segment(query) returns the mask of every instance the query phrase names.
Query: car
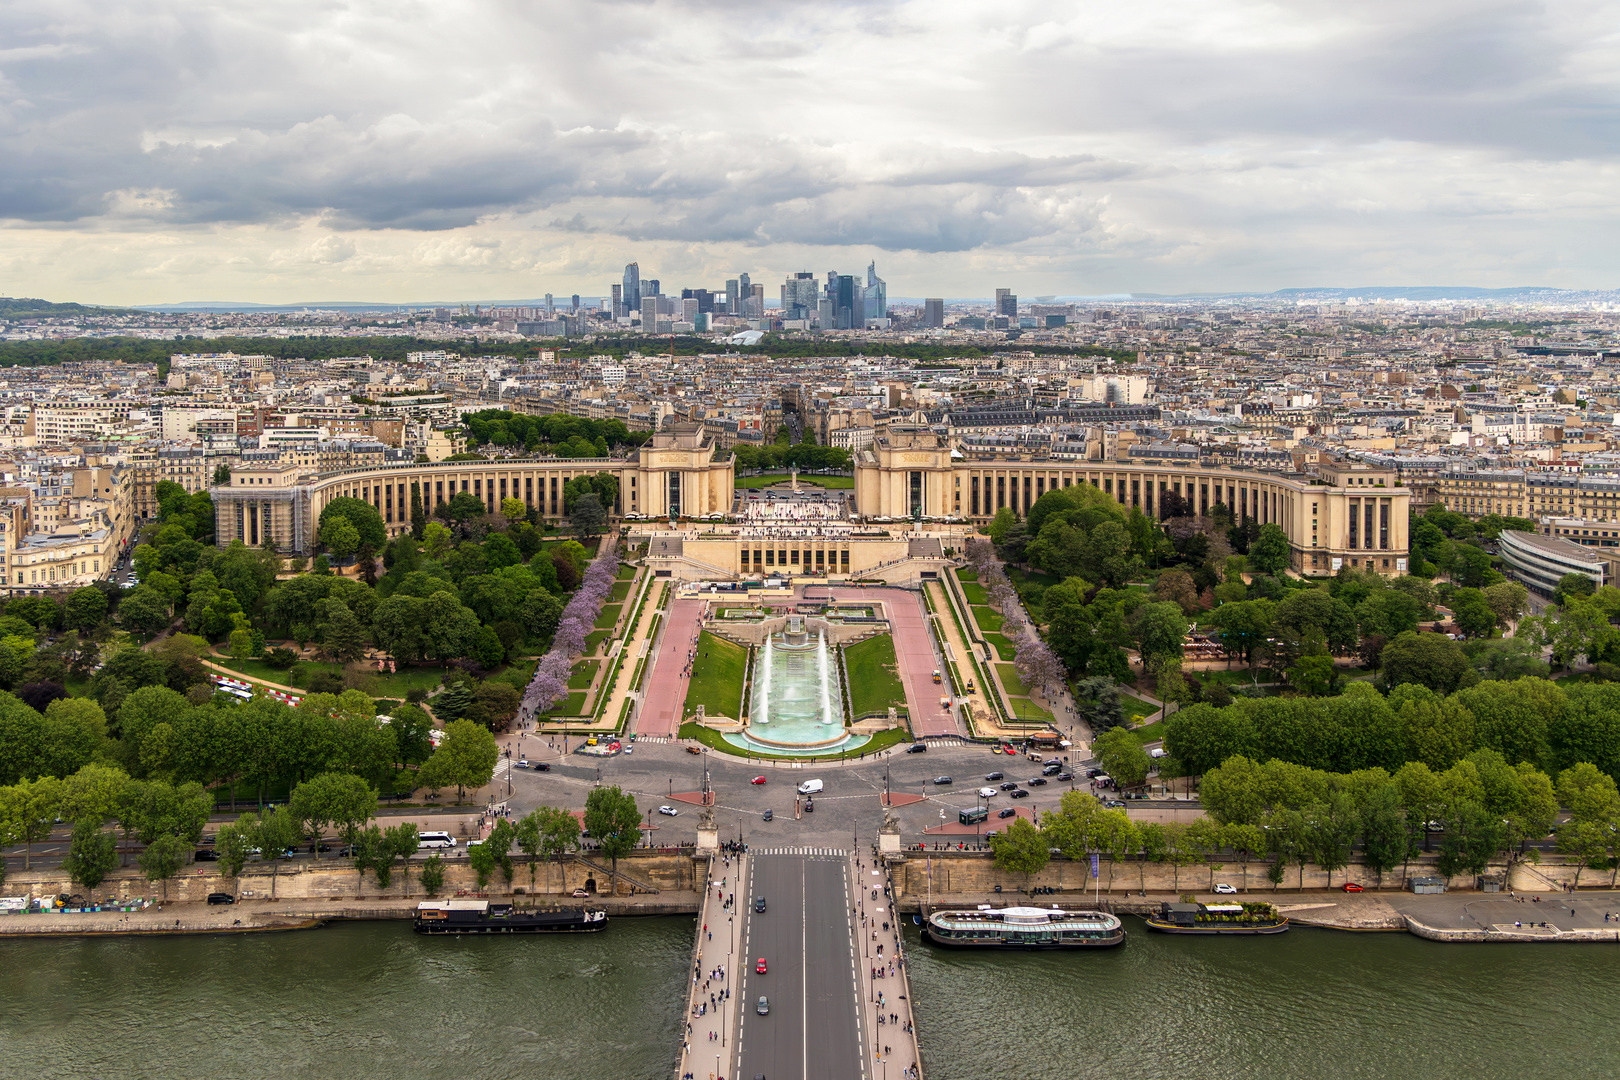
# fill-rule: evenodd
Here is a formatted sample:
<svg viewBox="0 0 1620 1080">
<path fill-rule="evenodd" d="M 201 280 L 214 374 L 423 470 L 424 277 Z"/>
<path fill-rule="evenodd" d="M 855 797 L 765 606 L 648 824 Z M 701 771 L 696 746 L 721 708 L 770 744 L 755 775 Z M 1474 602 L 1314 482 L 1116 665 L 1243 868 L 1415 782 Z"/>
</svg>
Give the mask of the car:
<svg viewBox="0 0 1620 1080">
<path fill-rule="evenodd" d="M 217 861 L 219 858 L 218 853 L 211 849 L 197 849 L 194 854 L 194 860 L 199 862 L 210 861 Z"/>
<path fill-rule="evenodd" d="M 762 957 L 756 961 L 756 973 L 763 974 L 767 973 L 767 961 Z"/>
<path fill-rule="evenodd" d="M 767 779 L 764 775 L 753 777 L 750 783 L 753 785 L 763 785 L 767 783 Z"/>
<path fill-rule="evenodd" d="M 1028 790 L 1020 788 L 1012 791 L 1009 797 L 1015 799 L 1026 798 L 1031 794 Z"/>
<path fill-rule="evenodd" d="M 1059 782 L 1069 782 L 1074 780 L 1074 774 L 1069 772 L 1061 772 L 1056 775 L 1055 779 Z"/>
<path fill-rule="evenodd" d="M 689 745 L 685 748 L 687 753 L 695 755 L 699 755 L 703 752 L 701 748 Z"/>
<path fill-rule="evenodd" d="M 1005 781 L 1000 786 L 1000 790 L 1005 791 L 1010 791 L 1015 789 L 1019 786 L 1017 781 Z"/>
<path fill-rule="evenodd" d="M 678 816 L 678 810 L 672 806 L 666 805 L 662 805 L 658 807 L 658 813 L 665 816 Z"/>
<path fill-rule="evenodd" d="M 1049 776 L 1054 775 L 1062 771 L 1062 766 L 1048 764 L 1043 769 L 1043 775 Z"/>
<path fill-rule="evenodd" d="M 1026 786 L 1039 786 L 1046 785 L 1048 782 L 1047 778 L 1043 776 L 1036 776 L 1038 777 L 1033 777 L 1026 781 Z"/>
<path fill-rule="evenodd" d="M 574 898 L 589 898 L 590 894 L 587 890 L 580 888 L 581 889 L 576 889 L 570 894 Z"/>
<path fill-rule="evenodd" d="M 993 798 L 997 793 L 996 788 L 986 787 L 982 787 L 977 791 L 977 795 L 982 798 Z"/>
<path fill-rule="evenodd" d="M 1016 816 L 1017 812 L 1016 808 L 1006 807 L 999 811 L 997 816 L 1001 819 Z"/>
<path fill-rule="evenodd" d="M 235 903 L 235 898 L 231 893 L 219 892 L 209 893 L 206 899 L 207 904 L 212 905 L 226 905 Z"/>
<path fill-rule="evenodd" d="M 1347 882 L 1341 885 L 1341 889 L 1348 893 L 1358 893 L 1364 891 L 1364 887 L 1355 882 Z"/>
<path fill-rule="evenodd" d="M 516 763 L 516 768 L 523 769 L 528 769 L 530 766 L 526 758 L 520 758 Z"/>
<path fill-rule="evenodd" d="M 1214 887 L 1214 892 L 1218 894 L 1229 895 L 1237 895 L 1238 889 L 1226 883 L 1217 883 Z"/>
<path fill-rule="evenodd" d="M 1088 768 L 1085 773 L 1086 779 L 1091 779 L 1103 774 L 1101 768 L 1099 768 Z"/>
<path fill-rule="evenodd" d="M 922 753 L 927 751 L 928 745 L 923 742 L 914 742 L 906 750 L 907 753 Z"/>
<path fill-rule="evenodd" d="M 762 818 L 763 821 L 769 822 L 773 820 L 773 809 L 768 808 L 763 811 Z"/>
<path fill-rule="evenodd" d="M 1004 779 L 1004 772 L 996 771 L 985 775 L 984 780 L 990 782 L 1000 781 Z"/>
<path fill-rule="evenodd" d="M 756 1013 L 761 1016 L 768 1015 L 770 1010 L 767 996 L 760 996 L 756 1005 Z"/>
<path fill-rule="evenodd" d="M 932 783 L 940 786 L 949 785 L 954 783 L 954 779 L 949 776 L 938 776 L 933 779 Z"/>
<path fill-rule="evenodd" d="M 538 771 L 550 771 L 551 765 L 545 762 L 537 762 L 532 765 L 532 768 Z"/>
<path fill-rule="evenodd" d="M 755 897 L 754 910 L 757 913 L 762 913 L 766 911 L 766 900 L 763 896 Z"/>
<path fill-rule="evenodd" d="M 1124 801 L 1115 799 L 1116 800 L 1105 800 L 1105 807 L 1112 808 L 1124 809 L 1126 805 Z"/>
<path fill-rule="evenodd" d="M 1044 763 L 1046 767 L 1061 767 L 1062 763 L 1061 759 L 1055 757 L 1047 759 Z"/>
</svg>

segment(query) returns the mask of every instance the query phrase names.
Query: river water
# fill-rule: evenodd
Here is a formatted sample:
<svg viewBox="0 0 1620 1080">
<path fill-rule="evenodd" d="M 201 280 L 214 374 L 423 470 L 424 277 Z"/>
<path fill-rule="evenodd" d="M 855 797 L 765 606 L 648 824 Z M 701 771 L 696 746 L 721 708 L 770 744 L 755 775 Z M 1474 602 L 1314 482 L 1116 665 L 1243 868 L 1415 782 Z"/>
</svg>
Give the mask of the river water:
<svg viewBox="0 0 1620 1080">
<path fill-rule="evenodd" d="M 693 929 L 691 918 L 620 919 L 600 935 L 483 940 L 417 937 L 404 922 L 339 925 L 316 931 L 224 937 L 0 940 L 0 1074 L 39 1080 L 61 1077 L 268 1078 L 391 1080 L 441 1076 L 535 1080 L 667 1080 L 672 1070 Z M 1125 947 L 1095 954 L 966 953 L 910 943 L 918 1024 L 930 1080 L 1157 1080 L 1168 1077 L 1262 1080 L 1384 1078 L 1495 1080 L 1537 1075 L 1609 1076 L 1620 1072 L 1620 995 L 1614 991 L 1620 948 L 1591 945 L 1439 945 L 1402 934 L 1357 935 L 1300 929 L 1274 937 L 1221 939 L 1153 936 L 1131 918 Z"/>
</svg>

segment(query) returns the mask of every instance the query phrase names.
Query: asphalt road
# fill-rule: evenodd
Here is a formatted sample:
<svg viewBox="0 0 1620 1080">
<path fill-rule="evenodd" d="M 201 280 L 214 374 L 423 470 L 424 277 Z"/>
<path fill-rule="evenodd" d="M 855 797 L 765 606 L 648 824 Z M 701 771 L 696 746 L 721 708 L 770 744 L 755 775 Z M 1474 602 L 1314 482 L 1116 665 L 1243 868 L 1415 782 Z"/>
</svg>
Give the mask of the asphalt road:
<svg viewBox="0 0 1620 1080">
<path fill-rule="evenodd" d="M 762 1075 L 771 1080 L 809 1080 L 827 1077 L 857 1077 L 863 1075 L 861 1042 L 858 1035 L 859 993 L 849 918 L 849 859 L 839 856 L 751 855 L 748 894 L 738 893 L 738 903 L 746 914 L 737 1040 L 740 1079 Z M 770 1014 L 758 1016 L 755 1005 L 762 994 L 770 1001 Z M 752 911 L 754 896 L 765 896 L 768 908 L 763 914 Z M 754 963 L 763 956 L 767 963 L 767 974 L 757 974 Z"/>
</svg>

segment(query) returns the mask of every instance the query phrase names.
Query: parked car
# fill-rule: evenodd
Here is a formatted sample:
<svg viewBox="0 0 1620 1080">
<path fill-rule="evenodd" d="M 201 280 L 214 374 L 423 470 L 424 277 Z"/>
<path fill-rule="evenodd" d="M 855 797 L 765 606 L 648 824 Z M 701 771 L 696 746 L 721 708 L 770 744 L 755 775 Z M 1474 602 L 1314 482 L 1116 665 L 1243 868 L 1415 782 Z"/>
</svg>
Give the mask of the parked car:
<svg viewBox="0 0 1620 1080">
<path fill-rule="evenodd" d="M 231 893 L 219 892 L 209 893 L 206 899 L 207 904 L 212 905 L 224 905 L 235 903 L 235 898 Z"/>
<path fill-rule="evenodd" d="M 576 889 L 570 894 L 574 898 L 589 898 L 590 894 L 587 890 L 580 888 L 582 889 Z"/>
<path fill-rule="evenodd" d="M 922 753 L 927 751 L 928 745 L 923 742 L 914 742 L 906 750 L 907 753 Z"/>
<path fill-rule="evenodd" d="M 1340 886 L 1342 890 L 1348 893 L 1358 893 L 1364 891 L 1364 887 L 1354 882 L 1347 882 Z"/>
<path fill-rule="evenodd" d="M 1217 883 L 1214 887 L 1214 892 L 1218 894 L 1229 895 L 1237 895 L 1238 889 L 1226 883 Z"/>
<path fill-rule="evenodd" d="M 701 748 L 696 746 L 689 745 L 685 748 L 687 753 L 695 755 L 699 755 L 703 752 Z"/>
<path fill-rule="evenodd" d="M 217 853 L 211 849 L 198 849 L 194 854 L 194 860 L 199 862 L 208 861 L 217 861 L 219 857 Z"/>
</svg>

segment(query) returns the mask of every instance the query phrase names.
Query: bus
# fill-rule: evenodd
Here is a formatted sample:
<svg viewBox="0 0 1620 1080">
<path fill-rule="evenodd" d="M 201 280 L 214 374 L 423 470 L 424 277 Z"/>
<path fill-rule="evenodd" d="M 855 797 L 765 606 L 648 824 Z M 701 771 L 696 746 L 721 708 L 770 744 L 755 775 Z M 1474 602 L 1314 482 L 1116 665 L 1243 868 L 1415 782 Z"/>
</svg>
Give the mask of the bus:
<svg viewBox="0 0 1620 1080">
<path fill-rule="evenodd" d="M 988 809 L 982 806 L 959 811 L 959 822 L 963 825 L 971 825 L 987 821 L 988 816 Z"/>
<path fill-rule="evenodd" d="M 418 848 L 422 849 L 455 847 L 456 843 L 455 839 L 447 832 L 441 831 L 423 831 L 418 834 Z"/>
</svg>

